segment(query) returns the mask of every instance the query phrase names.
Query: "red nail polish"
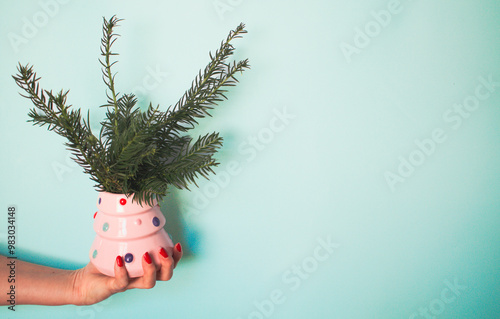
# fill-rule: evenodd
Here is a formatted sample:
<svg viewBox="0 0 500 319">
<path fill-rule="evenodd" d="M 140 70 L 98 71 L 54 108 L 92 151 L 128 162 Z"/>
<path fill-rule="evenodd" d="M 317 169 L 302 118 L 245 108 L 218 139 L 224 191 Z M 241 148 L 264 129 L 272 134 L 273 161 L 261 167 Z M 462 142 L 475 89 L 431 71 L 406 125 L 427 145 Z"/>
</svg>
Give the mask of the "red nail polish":
<svg viewBox="0 0 500 319">
<path fill-rule="evenodd" d="M 160 251 L 160 255 L 165 258 L 168 258 L 168 254 L 163 247 L 162 249 L 161 247 Z"/>
<path fill-rule="evenodd" d="M 123 267 L 123 260 L 121 256 L 117 256 L 116 258 L 116 262 L 119 267 Z"/>
<path fill-rule="evenodd" d="M 181 244 L 179 243 L 178 242 L 175 246 L 176 250 L 179 252 L 183 251 L 182 250 Z"/>
<path fill-rule="evenodd" d="M 147 263 L 147 264 L 151 264 L 152 262 L 151 258 L 148 252 L 147 251 L 144 255 L 144 258 Z"/>
</svg>

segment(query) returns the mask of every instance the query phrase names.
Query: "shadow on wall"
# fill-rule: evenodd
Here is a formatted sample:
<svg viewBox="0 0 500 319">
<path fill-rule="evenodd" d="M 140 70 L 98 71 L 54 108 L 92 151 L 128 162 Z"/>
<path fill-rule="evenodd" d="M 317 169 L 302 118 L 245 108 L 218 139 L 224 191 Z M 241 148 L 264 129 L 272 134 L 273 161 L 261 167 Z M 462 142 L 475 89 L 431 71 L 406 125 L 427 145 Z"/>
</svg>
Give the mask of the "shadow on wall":
<svg viewBox="0 0 500 319">
<path fill-rule="evenodd" d="M 165 229 L 171 236 L 174 244 L 180 241 L 183 251 L 183 259 L 186 257 L 191 257 L 196 253 L 197 247 L 198 237 L 195 232 L 193 232 L 181 218 L 181 214 L 179 192 L 178 190 L 171 190 L 164 198 L 160 205 L 161 210 L 166 219 Z"/>
<path fill-rule="evenodd" d="M 165 229 L 172 237 L 174 244 L 180 242 L 183 249 L 183 260 L 187 257 L 193 257 L 198 252 L 199 234 L 182 217 L 186 212 L 181 210 L 181 206 L 180 191 L 172 186 L 169 188 L 169 192 L 159 204 L 162 212 L 166 219 Z M 232 160 L 234 161 L 236 157 L 235 133 L 231 131 L 227 131 L 223 133 L 224 142 L 223 146 L 217 153 L 217 162 L 226 163 Z M 206 207 L 198 207 L 195 205 L 194 209 L 202 211 Z M 210 180 L 212 180 L 217 175 L 210 175 Z M 196 189 L 196 185 L 191 185 L 190 189 Z M 198 190 L 202 193 L 203 193 L 203 190 Z"/>
<path fill-rule="evenodd" d="M 16 256 L 20 260 L 44 266 L 62 269 L 70 270 L 74 270 L 85 267 L 88 263 L 80 263 L 66 259 L 59 258 L 56 256 L 42 254 L 38 252 L 27 249 L 19 248 L 16 247 Z M 7 251 L 7 245 L 0 245 L 0 250 L 4 256 L 9 256 L 3 253 Z"/>
</svg>

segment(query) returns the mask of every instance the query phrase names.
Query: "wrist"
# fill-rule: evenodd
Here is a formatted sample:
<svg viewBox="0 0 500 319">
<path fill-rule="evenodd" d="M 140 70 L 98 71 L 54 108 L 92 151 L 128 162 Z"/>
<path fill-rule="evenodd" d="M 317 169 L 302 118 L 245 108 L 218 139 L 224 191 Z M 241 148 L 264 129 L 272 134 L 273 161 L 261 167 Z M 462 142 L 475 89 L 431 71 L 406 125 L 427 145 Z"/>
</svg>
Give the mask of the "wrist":
<svg viewBox="0 0 500 319">
<path fill-rule="evenodd" d="M 88 305 L 85 300 L 82 287 L 82 275 L 83 269 L 78 269 L 70 272 L 69 274 L 68 285 L 67 289 L 68 291 L 67 295 L 69 304 L 78 305 Z"/>
</svg>

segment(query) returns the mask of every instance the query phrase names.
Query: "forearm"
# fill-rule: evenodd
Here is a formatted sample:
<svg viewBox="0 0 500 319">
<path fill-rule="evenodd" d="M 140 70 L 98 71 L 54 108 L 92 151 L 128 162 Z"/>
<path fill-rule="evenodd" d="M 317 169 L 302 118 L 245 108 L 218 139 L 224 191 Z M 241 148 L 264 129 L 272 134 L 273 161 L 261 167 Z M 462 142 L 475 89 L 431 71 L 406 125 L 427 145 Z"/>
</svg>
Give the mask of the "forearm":
<svg viewBox="0 0 500 319">
<path fill-rule="evenodd" d="M 74 285 L 74 272 L 69 270 L 58 269 L 25 262 L 20 260 L 8 259 L 4 256 L 0 256 L 0 305 L 7 305 L 8 294 L 11 285 L 15 285 L 15 296 L 16 304 L 58 305 L 75 304 L 73 287 Z M 9 275 L 12 268 L 8 263 L 15 260 L 15 282 L 8 282 Z"/>
</svg>

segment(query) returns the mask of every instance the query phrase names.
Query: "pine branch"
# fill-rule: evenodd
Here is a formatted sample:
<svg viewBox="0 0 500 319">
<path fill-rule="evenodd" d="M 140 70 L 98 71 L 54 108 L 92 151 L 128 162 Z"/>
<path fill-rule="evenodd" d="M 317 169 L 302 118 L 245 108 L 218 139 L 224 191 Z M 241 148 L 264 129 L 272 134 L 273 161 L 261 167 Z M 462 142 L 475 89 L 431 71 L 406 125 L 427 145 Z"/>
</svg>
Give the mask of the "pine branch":
<svg viewBox="0 0 500 319">
<path fill-rule="evenodd" d="M 119 35 L 114 33 L 113 32 L 114 27 L 118 26 L 118 23 L 124 19 L 118 19 L 115 14 L 107 21 L 103 16 L 103 33 L 101 41 L 101 54 L 104 58 L 104 62 L 100 59 L 99 61 L 102 66 L 103 80 L 107 87 L 110 93 L 106 92 L 108 99 L 107 104 L 102 106 L 108 107 L 110 106 L 115 108 L 115 114 L 119 113 L 118 112 L 118 108 L 117 99 L 118 94 L 115 90 L 115 77 L 117 73 L 113 74 L 110 68 L 118 62 L 117 60 L 111 62 L 111 57 L 119 54 L 111 52 L 111 48 L 117 39 Z M 117 120 L 115 119 L 114 125 L 117 126 L 118 124 Z"/>
<path fill-rule="evenodd" d="M 192 182 L 197 186 L 195 179 L 198 174 L 208 179 L 208 173 L 214 173 L 211 167 L 218 165 L 212 158 L 213 154 L 222 146 L 222 139 L 217 132 L 203 136 L 200 136 L 196 142 L 191 146 L 189 141 L 184 148 L 176 157 L 172 162 L 165 165 L 164 170 L 169 181 L 172 184 L 179 188 L 188 188 L 187 186 L 188 182 Z"/>
<path fill-rule="evenodd" d="M 36 107 L 30 111 L 29 115 L 34 123 L 40 126 L 48 125 L 48 129 L 54 131 L 68 140 L 66 145 L 72 152 L 75 157 L 74 159 L 84 170 L 84 172 L 90 174 L 94 181 L 105 184 L 107 179 L 100 173 L 104 166 L 99 156 L 102 150 L 98 148 L 97 139 L 92 133 L 89 124 L 82 120 L 80 110 L 70 110 L 70 106 L 66 106 L 66 102 L 68 91 L 65 92 L 61 91 L 55 95 L 50 91 L 41 89 L 38 83 L 40 79 L 33 71 L 33 66 L 23 66 L 19 63 L 18 68 L 18 75 L 13 77 L 19 87 L 23 89 L 27 95 L 21 95 L 30 99 Z M 44 113 L 39 115 L 36 109 Z"/>
<path fill-rule="evenodd" d="M 167 133 L 176 132 L 184 132 L 192 128 L 197 124 L 196 118 L 201 118 L 206 115 L 210 116 L 209 111 L 215 105 L 225 97 L 223 87 L 232 85 L 236 81 L 235 74 L 249 68 L 248 59 L 242 61 L 232 66 L 226 63 L 227 58 L 232 55 L 235 50 L 231 43 L 232 39 L 240 38 L 242 34 L 248 32 L 244 28 L 245 24 L 240 24 L 235 30 L 231 31 L 225 41 L 221 42 L 221 46 L 216 52 L 214 56 L 210 53 L 209 54 L 211 60 L 204 70 L 202 75 L 201 70 L 191 85 L 191 89 L 185 92 L 185 93 L 172 109 L 167 110 L 162 120 L 167 128 Z"/>
<path fill-rule="evenodd" d="M 210 62 L 195 78 L 191 86 L 173 107 L 169 107 L 165 112 L 160 111 L 159 106 L 153 107 L 151 103 L 146 111 L 142 112 L 137 105 L 137 100 L 133 94 L 121 95 L 115 89 L 115 75 L 111 69 L 118 62 L 111 58 L 116 55 L 111 49 L 118 37 L 113 30 L 121 20 L 114 16 L 107 20 L 103 17 L 103 35 L 101 41 L 101 53 L 102 77 L 106 87 L 107 104 L 102 105 L 107 108 L 105 118 L 101 123 L 99 138 L 95 137 L 91 130 L 88 111 L 86 119 L 82 117 L 80 109 L 75 110 L 66 104 L 68 91 L 55 93 L 40 88 L 39 81 L 31 66 L 18 65 L 19 74 L 13 77 L 25 93 L 23 96 L 31 100 L 35 107 L 28 114 L 34 124 L 44 126 L 67 139 L 66 145 L 73 155 L 75 160 L 97 185 L 101 191 L 130 195 L 134 194 L 134 202 L 151 204 L 166 195 L 170 185 L 180 188 L 187 188 L 190 183 L 196 184 L 196 179 L 200 176 L 207 178 L 213 172 L 212 167 L 219 165 L 212 157 L 222 145 L 222 138 L 216 133 L 202 135 L 193 143 L 192 138 L 180 135 L 196 125 L 199 118 L 210 116 L 209 111 L 218 103 L 226 99 L 227 87 L 233 86 L 237 83 L 236 74 L 249 68 L 248 60 L 230 63 L 226 61 L 235 52 L 231 42 L 246 32 L 242 23 L 227 36 L 213 56 L 210 52 Z"/>
<path fill-rule="evenodd" d="M 118 120 L 124 126 L 119 128 L 120 139 L 115 139 L 111 148 L 117 149 L 113 154 L 112 164 L 110 166 L 110 170 L 115 173 L 122 171 L 127 171 L 126 176 L 130 178 L 134 177 L 139 167 L 142 163 L 144 159 L 155 155 L 156 148 L 151 139 L 152 132 L 149 131 L 149 125 L 154 117 L 140 117 L 138 109 L 131 111 L 136 102 L 135 98 L 126 95 L 124 105 L 127 108 L 120 113 L 124 116 Z"/>
</svg>

